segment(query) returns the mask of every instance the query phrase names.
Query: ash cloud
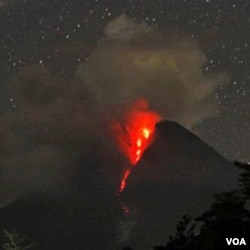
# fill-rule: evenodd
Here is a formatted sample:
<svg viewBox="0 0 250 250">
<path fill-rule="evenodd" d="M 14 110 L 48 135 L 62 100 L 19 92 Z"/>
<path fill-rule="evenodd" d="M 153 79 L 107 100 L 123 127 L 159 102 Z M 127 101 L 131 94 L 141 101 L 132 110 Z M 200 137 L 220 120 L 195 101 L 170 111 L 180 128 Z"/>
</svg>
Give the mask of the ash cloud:
<svg viewBox="0 0 250 250">
<path fill-rule="evenodd" d="M 189 128 L 193 128 L 198 123 L 202 120 L 212 117 L 216 114 L 216 105 L 212 94 L 218 85 L 226 80 L 225 75 L 205 75 L 202 70 L 206 62 L 206 58 L 198 44 L 194 39 L 186 37 L 173 33 L 166 33 L 152 28 L 143 23 L 136 23 L 124 15 L 123 15 L 107 24 L 104 31 L 104 36 L 98 43 L 96 48 L 90 57 L 89 63 L 81 65 L 77 73 L 80 78 L 85 81 L 89 88 L 96 97 L 99 105 L 105 107 L 110 105 L 123 109 L 124 105 L 129 103 L 138 98 L 144 98 L 148 100 L 151 108 L 159 112 L 164 118 L 176 121 Z"/>
<path fill-rule="evenodd" d="M 123 15 L 105 25 L 103 36 L 95 46 L 91 46 L 89 61 L 80 65 L 76 72 L 76 77 L 71 79 L 60 79 L 43 66 L 26 66 L 20 74 L 11 78 L 7 85 L 2 87 L 3 96 L 13 96 L 16 107 L 10 111 L 5 105 L 1 109 L 0 127 L 1 133 L 1 183 L 5 183 L 1 190 L 0 201 L 1 206 L 13 200 L 29 190 L 43 187 L 45 183 L 54 182 L 54 178 L 65 165 L 69 165 L 72 160 L 80 156 L 94 141 L 98 141 L 98 145 L 108 144 L 111 151 L 115 151 L 109 140 L 104 138 L 108 133 L 104 125 L 112 119 L 119 119 L 131 104 L 136 100 L 142 98 L 147 99 L 151 108 L 156 111 L 164 118 L 179 122 L 188 128 L 192 128 L 200 121 L 216 115 L 216 108 L 212 94 L 218 84 L 225 80 L 223 75 L 207 76 L 202 73 L 202 68 L 206 62 L 206 58 L 199 46 L 194 40 L 174 33 L 170 34 L 156 30 L 143 23 L 137 23 Z M 68 47 L 66 53 L 70 53 Z M 76 53 L 74 48 L 72 54 Z"/>
<path fill-rule="evenodd" d="M 216 107 L 212 95 L 218 84 L 225 80 L 225 75 L 207 76 L 203 74 L 202 69 L 206 62 L 206 58 L 199 46 L 193 39 L 175 34 L 170 34 L 156 30 L 143 23 L 136 23 L 127 17 L 123 15 L 105 25 L 104 35 L 98 42 L 95 47 L 91 46 L 91 53 L 89 61 L 80 65 L 72 79 L 60 79 L 43 66 L 26 66 L 20 74 L 11 78 L 7 85 L 1 87 L 2 96 L 13 96 L 16 109 L 10 109 L 7 104 L 2 106 L 0 110 L 1 161 L 0 176 L 1 189 L 0 194 L 0 208 L 27 193 L 45 189 L 55 185 L 59 182 L 66 182 L 70 171 L 77 174 L 76 167 L 81 169 L 81 176 L 86 182 L 87 191 L 94 185 L 95 192 L 104 191 L 102 186 L 99 191 L 98 185 L 104 185 L 107 189 L 107 193 L 114 192 L 113 188 L 119 180 L 120 176 L 121 159 L 117 155 L 117 150 L 110 139 L 107 123 L 112 119 L 119 118 L 136 99 L 147 99 L 152 109 L 156 111 L 164 118 L 176 121 L 189 128 L 193 128 L 199 121 L 212 117 L 216 114 Z M 91 179 L 102 180 L 93 182 L 99 184 L 93 184 Z M 71 50 L 67 46 L 67 55 Z M 92 199 L 89 193 L 87 199 Z"/>
<path fill-rule="evenodd" d="M 101 142 L 94 149 L 92 145 L 96 143 L 98 137 L 101 141 L 105 130 L 101 131 L 98 119 L 98 109 L 93 97 L 89 94 L 84 83 L 75 79 L 65 80 L 54 77 L 46 68 L 39 66 L 31 66 L 23 69 L 20 75 L 14 77 L 9 81 L 7 86 L 2 86 L 2 94 L 4 91 L 6 96 L 13 96 L 13 102 L 8 101 L 10 105 L 14 104 L 16 107 L 10 110 L 6 107 L 1 109 L 0 126 L 1 142 L 0 146 L 1 150 L 1 170 L 0 181 L 1 185 L 0 198 L 0 207 L 4 206 L 21 196 L 28 193 L 40 190 L 44 190 L 50 186 L 57 185 L 65 176 L 59 175 L 67 175 L 67 172 L 75 171 L 76 159 L 82 157 L 86 157 L 87 151 L 91 149 L 97 152 L 102 143 Z M 66 173 L 60 173 L 63 169 Z"/>
<path fill-rule="evenodd" d="M 213 93 L 219 83 L 226 80 L 225 75 L 204 75 L 202 68 L 206 62 L 206 58 L 199 46 L 193 39 L 173 33 L 167 33 L 156 30 L 143 23 L 137 23 L 123 15 L 106 25 L 103 36 L 95 46 L 77 45 L 61 46 L 60 55 L 55 60 L 61 60 L 65 67 L 65 57 L 71 54 L 74 59 L 79 50 L 84 50 L 83 54 L 89 55 L 89 61 L 80 65 L 72 79 L 66 79 L 60 78 L 42 66 L 27 66 L 17 75 L 12 77 L 7 84 L 1 86 L 2 105 L 0 109 L 0 150 L 1 154 L 0 181 L 0 207 L 3 207 L 26 194 L 45 190 L 49 188 L 52 192 L 59 186 L 60 192 L 68 191 L 73 185 L 74 197 L 78 200 L 84 200 L 82 208 L 79 204 L 79 216 L 88 216 L 90 226 L 95 219 L 105 227 L 108 213 L 108 221 L 112 217 L 108 230 L 100 227 L 100 234 L 105 239 L 102 230 L 113 233 L 110 229 L 116 226 L 117 219 L 116 215 L 120 212 L 115 195 L 115 186 L 120 180 L 123 158 L 118 154 L 118 150 L 113 142 L 109 133 L 109 122 L 113 119 L 121 119 L 134 101 L 140 99 L 146 99 L 152 109 L 158 112 L 163 118 L 176 121 L 191 129 L 202 120 L 210 118 L 216 114 L 216 106 L 213 100 Z M 123 231 L 122 237 L 126 238 L 131 226 L 129 223 Z M 13 95 L 13 103 L 5 98 Z M 110 237 L 118 238 L 110 234 L 105 240 L 109 241 Z M 10 108 L 12 104 L 17 107 Z M 96 234 L 96 229 L 91 233 Z"/>
</svg>

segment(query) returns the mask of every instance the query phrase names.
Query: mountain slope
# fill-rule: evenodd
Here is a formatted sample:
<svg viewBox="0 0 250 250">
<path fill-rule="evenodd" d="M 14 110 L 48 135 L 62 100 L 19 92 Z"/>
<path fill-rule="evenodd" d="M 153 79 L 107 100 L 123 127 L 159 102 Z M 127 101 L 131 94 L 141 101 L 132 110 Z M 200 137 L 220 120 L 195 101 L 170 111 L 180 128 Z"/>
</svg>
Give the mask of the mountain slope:
<svg viewBox="0 0 250 250">
<path fill-rule="evenodd" d="M 151 145 L 145 152 L 142 158 L 133 169 L 127 181 L 127 186 L 123 198 L 126 202 L 130 210 L 130 212 L 124 222 L 124 228 L 130 223 L 127 243 L 133 246 L 137 249 L 146 249 L 154 244 L 163 244 L 167 242 L 169 235 L 175 232 L 175 227 L 178 220 L 186 213 L 196 216 L 207 208 L 211 202 L 214 194 L 220 192 L 232 190 L 237 187 L 238 171 L 234 166 L 198 137 L 180 125 L 174 122 L 166 121 L 157 124 L 154 141 Z"/>
<path fill-rule="evenodd" d="M 15 228 L 21 232 L 31 235 L 41 243 L 41 247 L 45 249 L 89 249 L 93 250 L 106 249 L 122 249 L 119 244 L 134 246 L 136 250 L 152 249 L 153 244 L 165 244 L 170 234 L 174 233 L 176 224 L 182 215 L 188 213 L 195 216 L 206 210 L 211 202 L 214 193 L 229 190 L 235 187 L 237 183 L 238 173 L 231 163 L 226 160 L 199 138 L 178 124 L 167 121 L 157 124 L 153 142 L 136 166 L 132 170 L 127 182 L 126 188 L 120 197 L 116 196 L 115 183 L 119 182 L 118 167 L 121 163 L 112 147 L 100 145 L 98 151 L 96 147 L 89 147 L 87 152 L 74 162 L 76 167 L 72 169 L 66 168 L 61 183 L 40 192 L 22 198 L 0 209 L 0 229 L 6 228 L 11 229 Z M 130 211 L 125 217 L 122 213 L 119 198 L 129 207 Z"/>
</svg>

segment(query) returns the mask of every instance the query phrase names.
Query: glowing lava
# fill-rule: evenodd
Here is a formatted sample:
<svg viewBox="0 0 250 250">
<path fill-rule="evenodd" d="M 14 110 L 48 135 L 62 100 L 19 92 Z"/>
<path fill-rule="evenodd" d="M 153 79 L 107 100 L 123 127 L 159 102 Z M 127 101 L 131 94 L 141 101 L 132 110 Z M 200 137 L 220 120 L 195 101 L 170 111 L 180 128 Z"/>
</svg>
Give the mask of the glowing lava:
<svg viewBox="0 0 250 250">
<path fill-rule="evenodd" d="M 134 167 L 142 156 L 145 149 L 149 146 L 152 133 L 154 132 L 155 124 L 161 120 L 161 117 L 155 112 L 149 110 L 147 102 L 143 100 L 139 100 L 133 105 L 132 109 L 128 111 L 125 120 L 125 125 L 117 122 L 114 124 L 115 132 L 117 139 L 118 145 L 120 149 L 126 156 Z M 124 171 L 120 184 L 119 190 L 120 194 L 125 188 L 127 179 L 131 171 L 131 168 L 129 168 Z"/>
<path fill-rule="evenodd" d="M 130 171 L 128 168 L 125 172 L 121 181 L 119 190 L 121 193 L 124 189 L 126 185 L 126 181 L 130 173 Z"/>
</svg>

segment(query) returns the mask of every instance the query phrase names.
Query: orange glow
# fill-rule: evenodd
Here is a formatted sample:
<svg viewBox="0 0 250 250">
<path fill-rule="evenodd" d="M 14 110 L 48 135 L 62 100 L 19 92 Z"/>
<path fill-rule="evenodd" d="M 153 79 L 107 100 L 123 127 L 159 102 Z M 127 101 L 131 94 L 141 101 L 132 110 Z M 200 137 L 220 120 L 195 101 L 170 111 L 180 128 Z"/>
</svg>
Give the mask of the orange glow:
<svg viewBox="0 0 250 250">
<path fill-rule="evenodd" d="M 130 173 L 130 170 L 126 170 L 124 174 L 120 184 L 120 188 L 119 190 L 121 193 L 124 189 L 126 185 L 126 181 Z"/>
<path fill-rule="evenodd" d="M 156 112 L 148 110 L 148 103 L 144 100 L 140 100 L 135 102 L 132 108 L 127 113 L 125 117 L 124 124 L 117 122 L 113 124 L 118 145 L 120 149 L 125 155 L 129 160 L 134 167 L 142 156 L 145 150 L 149 145 L 151 141 L 150 138 L 153 132 L 154 132 L 155 124 L 161 120 L 161 118 Z M 125 188 L 127 179 L 131 171 L 131 167 L 124 172 L 121 180 L 120 185 L 119 191 L 122 192 Z"/>
<path fill-rule="evenodd" d="M 143 136 L 145 139 L 148 139 L 151 133 L 149 129 L 145 128 L 142 130 Z"/>
<path fill-rule="evenodd" d="M 127 116 L 127 124 L 125 125 L 126 131 L 126 142 L 123 146 L 122 150 L 133 165 L 135 165 L 141 158 L 145 149 L 149 146 L 150 140 L 149 140 L 151 135 L 154 131 L 155 124 L 160 120 L 160 116 L 156 113 L 147 109 L 137 109 L 130 111 Z"/>
</svg>

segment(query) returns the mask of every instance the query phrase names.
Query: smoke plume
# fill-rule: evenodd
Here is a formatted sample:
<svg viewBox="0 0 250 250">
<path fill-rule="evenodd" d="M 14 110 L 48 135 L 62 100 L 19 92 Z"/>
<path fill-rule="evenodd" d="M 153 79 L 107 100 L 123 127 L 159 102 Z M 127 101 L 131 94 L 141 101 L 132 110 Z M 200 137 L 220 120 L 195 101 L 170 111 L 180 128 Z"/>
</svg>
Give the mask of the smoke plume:
<svg viewBox="0 0 250 250">
<path fill-rule="evenodd" d="M 169 34 L 152 28 L 143 23 L 139 24 L 123 15 L 105 25 L 103 37 L 97 42 L 96 47 L 91 46 L 91 54 L 88 62 L 82 63 L 76 71 L 74 79 L 62 79 L 56 76 L 43 66 L 27 66 L 17 76 L 13 76 L 7 84 L 1 87 L 2 96 L 13 96 L 11 102 L 5 99 L 1 108 L 0 126 L 1 140 L 1 177 L 0 206 L 4 206 L 24 194 L 45 188 L 56 183 L 62 170 L 73 171 L 75 162 L 81 157 L 89 157 L 90 151 L 94 149 L 100 159 L 109 160 L 116 157 L 111 141 L 108 137 L 108 126 L 103 126 L 111 120 L 122 120 L 124 111 L 138 99 L 146 99 L 152 109 L 157 111 L 164 118 L 179 122 L 190 129 L 202 120 L 214 116 L 216 112 L 216 106 L 213 100 L 213 92 L 220 82 L 225 80 L 223 76 L 205 76 L 202 69 L 206 62 L 206 57 L 194 39 L 175 34 Z M 115 170 L 103 162 L 103 169 L 97 172 L 101 175 L 108 175 L 107 179 L 116 176 Z M 85 166 L 81 166 L 90 178 L 96 178 L 96 169 L 89 169 L 85 171 Z M 113 163 L 114 169 L 120 163 Z"/>
<path fill-rule="evenodd" d="M 86 145 L 92 140 L 91 132 L 98 136 L 98 130 L 95 126 L 93 116 L 95 116 L 95 106 L 83 83 L 76 80 L 64 80 L 53 77 L 44 67 L 31 66 L 24 69 L 19 76 L 8 82 L 8 86 L 2 87 L 2 93 L 4 92 L 6 96 L 13 96 L 8 104 L 16 106 L 2 108 L 0 120 L 1 146 L 1 171 L 0 180 L 1 184 L 0 199 L 0 206 L 3 206 L 22 195 L 30 191 L 42 190 L 55 182 L 59 172 L 63 167 L 72 165 L 72 160 L 78 157 L 86 149 Z"/>
<path fill-rule="evenodd" d="M 143 23 L 139 24 L 135 22 L 123 15 L 107 24 L 104 31 L 104 37 L 99 41 L 95 50 L 91 55 L 89 63 L 80 65 L 78 72 L 78 76 L 85 81 L 90 91 L 95 95 L 100 106 L 106 107 L 111 106 L 123 109 L 124 105 L 128 104 L 139 98 L 145 98 L 153 109 L 158 111 L 164 118 L 176 121 L 189 128 L 191 128 L 202 120 L 216 115 L 216 106 L 213 99 L 213 93 L 218 84 L 225 80 L 223 75 L 209 76 L 204 74 L 202 69 L 206 63 L 206 57 L 199 46 L 194 39 L 182 36 L 177 34 L 161 32 L 150 27 Z"/>
</svg>

